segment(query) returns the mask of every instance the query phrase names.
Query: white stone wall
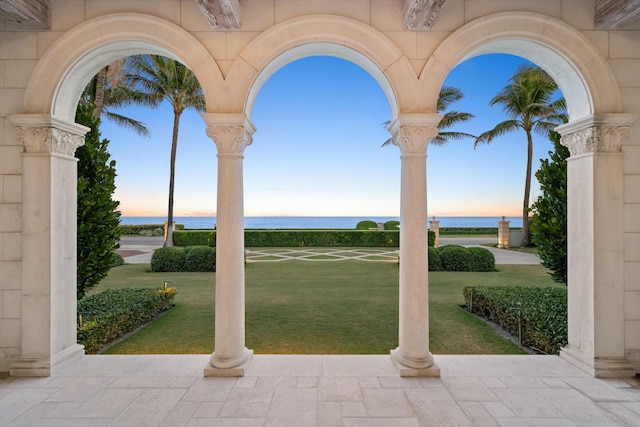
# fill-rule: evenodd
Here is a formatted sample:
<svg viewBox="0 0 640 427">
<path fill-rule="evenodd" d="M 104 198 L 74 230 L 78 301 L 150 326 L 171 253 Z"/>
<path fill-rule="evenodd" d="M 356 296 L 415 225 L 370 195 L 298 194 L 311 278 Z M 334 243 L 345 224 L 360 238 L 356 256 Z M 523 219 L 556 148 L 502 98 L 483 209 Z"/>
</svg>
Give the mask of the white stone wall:
<svg viewBox="0 0 640 427">
<path fill-rule="evenodd" d="M 213 59 L 225 78 L 239 69 L 231 69 L 239 55 L 266 30 L 290 20 L 314 14 L 335 15 L 351 19 L 376 29 L 403 54 L 417 79 L 433 53 L 454 31 L 478 18 L 508 11 L 522 11 L 538 13 L 563 21 L 580 32 L 597 50 L 611 68 L 620 88 L 622 110 L 608 112 L 640 113 L 640 25 L 613 31 L 594 30 L 594 0 L 448 0 L 433 28 L 427 31 L 406 31 L 402 29 L 402 0 L 242 0 L 242 27 L 240 31 L 211 31 L 194 0 L 51 0 L 51 30 L 38 32 L 22 30 L 0 19 L 0 372 L 8 371 L 10 363 L 19 356 L 21 341 L 21 312 L 23 240 L 22 235 L 22 145 L 14 134 L 14 128 L 6 116 L 13 114 L 37 113 L 46 114 L 51 111 L 23 111 L 26 88 L 33 70 L 50 47 L 67 31 L 90 19 L 113 13 L 134 12 L 158 17 L 180 27 L 200 42 Z M 624 324 L 610 325 L 614 328 L 623 328 L 626 354 L 640 372 L 640 122 L 635 122 L 631 136 L 623 141 L 624 165 L 624 234 L 610 237 L 624 241 Z M 450 68 L 456 64 L 444 64 Z"/>
</svg>

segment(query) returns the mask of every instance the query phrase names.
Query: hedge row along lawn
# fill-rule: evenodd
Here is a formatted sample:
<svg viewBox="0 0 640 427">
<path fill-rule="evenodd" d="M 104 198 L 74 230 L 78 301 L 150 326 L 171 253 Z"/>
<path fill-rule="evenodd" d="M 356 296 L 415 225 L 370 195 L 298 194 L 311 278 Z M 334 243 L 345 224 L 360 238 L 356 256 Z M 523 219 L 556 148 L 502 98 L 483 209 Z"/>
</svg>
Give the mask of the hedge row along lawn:
<svg viewBox="0 0 640 427">
<path fill-rule="evenodd" d="M 299 261 L 286 262 L 246 264 L 246 345 L 259 354 L 386 354 L 398 345 L 398 265 L 394 263 L 377 263 L 353 261 L 314 263 Z M 150 273 L 148 265 L 126 265 L 114 268 L 94 292 L 109 288 L 136 287 L 158 288 L 166 279 L 178 290 L 174 308 L 131 337 L 108 350 L 109 354 L 204 354 L 213 352 L 215 273 Z M 437 354 L 522 354 L 523 350 L 496 334 L 490 326 L 461 307 L 465 303 L 461 292 L 467 285 L 556 286 L 542 267 L 533 265 L 498 265 L 498 271 L 485 273 L 453 272 L 429 272 L 430 290 L 430 349 Z"/>
</svg>

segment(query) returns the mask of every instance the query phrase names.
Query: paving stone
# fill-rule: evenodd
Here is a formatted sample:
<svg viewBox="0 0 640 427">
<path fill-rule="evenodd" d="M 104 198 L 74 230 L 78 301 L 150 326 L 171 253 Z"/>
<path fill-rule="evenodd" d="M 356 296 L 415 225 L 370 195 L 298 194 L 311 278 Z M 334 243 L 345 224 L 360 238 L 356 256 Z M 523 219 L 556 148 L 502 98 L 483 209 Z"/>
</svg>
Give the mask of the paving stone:
<svg viewBox="0 0 640 427">
<path fill-rule="evenodd" d="M 345 401 L 362 401 L 362 395 L 360 385 L 357 378 L 323 377 L 319 379 L 318 390 L 318 401 L 334 401 L 338 402 Z"/>
<path fill-rule="evenodd" d="M 362 389 L 363 400 L 367 417 L 415 417 L 416 415 L 403 389 L 396 389 L 371 388 L 373 389 Z"/>
<path fill-rule="evenodd" d="M 296 427 L 315 426 L 317 415 L 317 390 L 313 389 L 275 389 L 271 405 L 265 426 L 282 427 Z"/>
<path fill-rule="evenodd" d="M 446 389 L 421 389 L 406 389 L 405 392 L 408 399 L 412 406 L 415 413 L 422 424 L 428 426 L 445 426 L 449 425 L 458 426 L 472 426 L 470 421 L 458 404 L 451 396 Z"/>
<path fill-rule="evenodd" d="M 219 417 L 235 417 L 239 418 L 264 417 L 268 414 L 274 391 L 273 389 L 261 389 L 235 388 L 228 396 L 220 413 Z"/>
</svg>

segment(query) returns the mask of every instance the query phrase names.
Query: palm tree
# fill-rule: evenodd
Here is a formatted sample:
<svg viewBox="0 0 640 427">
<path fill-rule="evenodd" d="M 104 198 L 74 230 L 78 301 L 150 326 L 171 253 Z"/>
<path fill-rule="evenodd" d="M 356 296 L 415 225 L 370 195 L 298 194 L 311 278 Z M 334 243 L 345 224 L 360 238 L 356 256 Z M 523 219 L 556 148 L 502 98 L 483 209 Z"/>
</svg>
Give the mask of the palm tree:
<svg viewBox="0 0 640 427">
<path fill-rule="evenodd" d="M 99 118 L 103 115 L 108 119 L 119 125 L 130 129 L 143 136 L 150 137 L 150 132 L 143 123 L 129 117 L 114 112 L 112 109 L 128 106 L 136 103 L 140 103 L 142 94 L 122 84 L 122 81 L 125 75 L 124 66 L 126 62 L 126 58 L 121 58 L 101 69 L 87 85 L 79 102 L 85 106 L 94 105 L 93 118 Z"/>
<path fill-rule="evenodd" d="M 438 126 L 440 133 L 429 143 L 438 146 L 443 146 L 451 140 L 458 140 L 466 138 L 476 138 L 476 136 L 462 132 L 442 131 L 455 125 L 469 120 L 475 117 L 473 114 L 459 111 L 446 111 L 451 104 L 464 98 L 463 92 L 457 88 L 449 86 L 443 86 L 440 91 L 437 103 L 437 113 L 445 113 Z M 390 138 L 381 145 L 386 146 L 391 144 L 393 138 Z M 384 124 L 388 125 L 389 121 Z"/>
<path fill-rule="evenodd" d="M 125 85 L 145 94 L 138 102 L 157 107 L 164 101 L 169 102 L 173 108 L 174 114 L 171 153 L 168 210 L 168 226 L 164 246 L 172 246 L 173 214 L 175 170 L 175 165 L 180 117 L 185 109 L 192 108 L 200 112 L 205 111 L 205 98 L 201 87 L 195 75 L 184 65 L 177 61 L 158 55 L 138 55 L 130 58 L 130 70 L 124 79 Z"/>
<path fill-rule="evenodd" d="M 483 133 L 477 137 L 474 147 L 481 143 L 490 143 L 496 138 L 516 130 L 521 129 L 525 131 L 527 139 L 527 164 L 522 216 L 523 228 L 522 246 L 526 246 L 528 242 L 528 229 L 529 203 L 532 168 L 533 142 L 532 132 L 546 137 L 555 126 L 563 123 L 566 116 L 566 104 L 563 97 L 553 100 L 558 94 L 558 87 L 554 80 L 543 70 L 539 67 L 527 64 L 521 64 L 511 78 L 509 83 L 490 101 L 489 106 L 500 105 L 509 119 L 499 123 L 492 129 Z"/>
</svg>

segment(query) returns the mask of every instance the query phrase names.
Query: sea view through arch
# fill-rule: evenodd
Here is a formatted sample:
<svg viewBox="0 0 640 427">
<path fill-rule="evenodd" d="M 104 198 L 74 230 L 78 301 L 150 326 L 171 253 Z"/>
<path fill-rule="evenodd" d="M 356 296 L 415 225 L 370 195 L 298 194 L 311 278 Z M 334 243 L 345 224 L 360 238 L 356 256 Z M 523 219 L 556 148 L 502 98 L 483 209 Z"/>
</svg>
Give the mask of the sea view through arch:
<svg viewBox="0 0 640 427">
<path fill-rule="evenodd" d="M 354 229 L 359 221 L 370 220 L 383 223 L 392 220 L 399 220 L 399 217 L 333 216 L 247 216 L 245 220 L 245 228 L 270 229 Z M 444 228 L 450 227 L 473 228 L 497 227 L 502 217 L 496 216 L 443 216 L 435 218 L 440 222 L 439 227 Z M 184 225 L 186 229 L 214 229 L 216 222 L 216 216 L 176 216 L 174 219 L 175 223 Z M 165 216 L 121 216 L 122 225 L 133 224 L 161 224 L 167 220 Z M 509 216 L 504 218 L 510 222 L 511 227 L 522 227 L 522 217 Z M 427 219 L 432 221 L 432 216 Z"/>
</svg>

